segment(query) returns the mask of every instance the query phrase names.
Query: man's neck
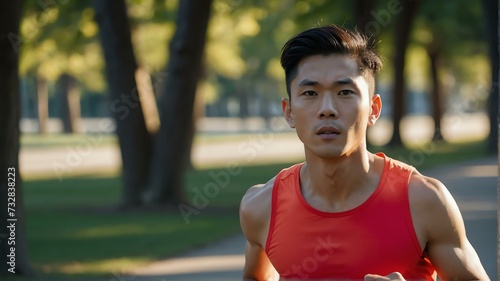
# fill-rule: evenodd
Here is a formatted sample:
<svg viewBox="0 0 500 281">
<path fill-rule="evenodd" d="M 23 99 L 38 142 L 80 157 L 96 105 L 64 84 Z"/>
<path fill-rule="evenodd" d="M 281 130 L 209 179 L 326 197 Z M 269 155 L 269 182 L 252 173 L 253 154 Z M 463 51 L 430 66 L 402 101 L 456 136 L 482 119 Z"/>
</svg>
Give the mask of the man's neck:
<svg viewBox="0 0 500 281">
<path fill-rule="evenodd" d="M 376 187 L 380 174 L 375 167 L 375 156 L 364 149 L 352 153 L 348 156 L 341 156 L 337 158 L 331 158 L 327 159 L 318 157 L 310 152 L 306 151 L 306 163 L 301 170 L 301 190 L 304 197 L 311 205 L 315 205 L 321 209 L 333 211 L 341 211 L 352 207 L 363 202 L 373 191 Z"/>
</svg>

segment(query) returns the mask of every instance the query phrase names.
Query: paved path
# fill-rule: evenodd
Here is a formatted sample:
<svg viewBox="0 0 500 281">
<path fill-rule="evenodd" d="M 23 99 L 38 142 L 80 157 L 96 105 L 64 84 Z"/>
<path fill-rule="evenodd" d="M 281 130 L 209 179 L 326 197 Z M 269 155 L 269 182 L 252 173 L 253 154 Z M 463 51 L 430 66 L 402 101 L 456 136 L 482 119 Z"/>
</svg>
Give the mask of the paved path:
<svg viewBox="0 0 500 281">
<path fill-rule="evenodd" d="M 280 163 L 286 161 L 297 161 L 303 158 L 304 153 L 303 146 L 294 133 L 275 133 L 269 131 L 246 136 L 237 141 L 229 141 L 211 142 L 200 145 L 194 145 L 192 155 L 194 166 L 200 168 L 217 165 L 223 167 L 230 163 L 236 162 L 242 165 L 262 163 Z M 119 171 L 121 163 L 121 158 L 119 148 L 115 146 L 95 145 L 90 138 L 73 145 L 68 145 L 62 148 L 55 147 L 39 148 L 28 148 L 20 150 L 20 170 L 23 176 L 52 177 L 60 177 L 71 176 L 105 170 Z"/>
<path fill-rule="evenodd" d="M 470 242 L 475 248 L 492 281 L 497 280 L 497 198 L 498 168 L 496 155 L 482 159 L 434 169 L 423 172 L 428 175 L 439 179 L 447 186 L 457 202 L 464 218 Z M 232 238 L 199 250 L 193 251 L 179 257 L 156 262 L 137 271 L 134 275 L 130 276 L 130 280 L 139 281 L 210 281 L 241 280 L 241 272 L 244 262 L 244 253 L 245 239 L 241 234 Z"/>
<path fill-rule="evenodd" d="M 270 129 L 264 130 L 263 120 L 256 118 L 251 118 L 245 122 L 235 118 L 204 118 L 198 125 L 200 131 L 208 134 L 216 132 L 220 133 L 234 132 L 240 130 L 254 133 L 238 141 L 223 141 L 193 146 L 193 164 L 197 167 L 203 167 L 209 165 L 219 165 L 224 166 L 230 161 L 235 161 L 241 164 L 272 163 L 287 161 L 297 161 L 303 157 L 303 146 L 293 131 L 289 129 L 283 118 L 279 117 L 272 120 Z M 121 163 L 121 158 L 119 148 L 114 146 L 103 146 L 101 138 L 88 134 L 86 138 L 78 143 L 60 148 L 36 148 L 20 149 L 20 171 L 23 176 L 28 175 L 47 177 L 61 177 L 70 176 L 102 170 L 110 170 L 119 171 Z M 447 116 L 443 121 L 443 134 L 450 140 L 459 141 L 482 138 L 488 135 L 488 127 L 487 117 L 483 114 L 463 114 L 461 115 Z M 402 139 L 408 141 L 420 141 L 428 140 L 432 135 L 432 118 L 420 116 L 406 116 L 402 123 Z M 389 140 L 392 129 L 391 123 L 385 119 L 381 119 L 368 132 L 375 144 L 381 144 Z M 85 122 L 85 132 L 104 133 L 100 129 L 102 122 L 112 122 L 107 119 L 92 119 Z M 25 127 L 29 128 L 34 121 L 25 120 Z"/>
</svg>

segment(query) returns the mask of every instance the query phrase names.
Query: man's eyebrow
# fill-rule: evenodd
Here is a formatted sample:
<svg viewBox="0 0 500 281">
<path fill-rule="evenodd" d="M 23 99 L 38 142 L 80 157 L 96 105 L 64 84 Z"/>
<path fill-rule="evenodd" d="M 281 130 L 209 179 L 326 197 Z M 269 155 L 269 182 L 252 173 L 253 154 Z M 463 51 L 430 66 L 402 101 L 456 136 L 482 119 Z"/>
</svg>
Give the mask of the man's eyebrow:
<svg viewBox="0 0 500 281">
<path fill-rule="evenodd" d="M 339 84 L 343 85 L 350 84 L 355 85 L 355 81 L 352 78 L 348 77 L 346 78 L 345 78 L 335 81 L 334 84 Z"/>
<path fill-rule="evenodd" d="M 319 82 L 307 79 L 305 79 L 301 80 L 298 84 L 298 86 L 314 86 L 319 84 Z"/>
<path fill-rule="evenodd" d="M 347 78 L 343 78 L 338 80 L 333 83 L 333 85 L 355 85 L 355 81 L 352 78 L 348 77 Z M 312 86 L 319 85 L 320 83 L 316 81 L 307 79 L 302 79 L 298 84 L 298 86 Z"/>
</svg>

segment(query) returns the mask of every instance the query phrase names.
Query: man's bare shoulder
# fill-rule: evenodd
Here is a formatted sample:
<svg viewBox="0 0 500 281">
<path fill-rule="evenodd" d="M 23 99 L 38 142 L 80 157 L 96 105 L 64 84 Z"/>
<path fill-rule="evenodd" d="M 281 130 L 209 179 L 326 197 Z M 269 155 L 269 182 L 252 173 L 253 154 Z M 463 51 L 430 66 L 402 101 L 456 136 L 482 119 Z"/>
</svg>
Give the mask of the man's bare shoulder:
<svg viewBox="0 0 500 281">
<path fill-rule="evenodd" d="M 445 185 L 435 178 L 424 175 L 417 171 L 412 174 L 410 179 L 409 186 L 409 193 L 410 199 L 415 203 L 424 208 L 433 207 L 438 207 L 451 198 L 448 198 L 449 192 Z"/>
<path fill-rule="evenodd" d="M 428 241 L 445 234 L 440 232 L 447 230 L 447 225 L 451 228 L 455 228 L 454 223 L 464 224 L 462 218 L 455 200 L 450 193 L 445 185 L 435 178 L 429 177 L 416 172 L 411 177 L 409 185 L 409 197 L 413 218 L 419 221 L 426 231 Z"/>
<path fill-rule="evenodd" d="M 253 217 L 258 218 L 266 213 L 270 213 L 272 195 L 272 191 L 274 184 L 275 177 L 267 182 L 268 183 L 255 185 L 248 189 L 241 201 L 240 208 L 240 215 L 247 217 Z"/>
<path fill-rule="evenodd" d="M 247 190 L 241 201 L 240 208 L 240 221 L 242 229 L 249 240 L 261 240 L 261 235 L 267 232 L 271 211 L 272 192 L 275 178 L 273 178 L 266 183 L 253 186 Z"/>
</svg>

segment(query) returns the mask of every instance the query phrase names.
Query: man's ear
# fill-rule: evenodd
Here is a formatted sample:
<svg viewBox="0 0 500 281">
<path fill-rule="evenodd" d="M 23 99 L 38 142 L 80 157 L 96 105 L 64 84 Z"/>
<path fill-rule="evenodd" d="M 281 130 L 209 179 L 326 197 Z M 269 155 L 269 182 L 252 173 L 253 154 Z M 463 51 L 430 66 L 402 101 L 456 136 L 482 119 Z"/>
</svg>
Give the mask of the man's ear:
<svg viewBox="0 0 500 281">
<path fill-rule="evenodd" d="M 380 95 L 376 94 L 375 93 L 371 99 L 371 103 L 370 114 L 368 118 L 368 126 L 370 126 L 374 125 L 380 116 L 382 108 L 382 101 Z"/>
<path fill-rule="evenodd" d="M 282 98 L 282 109 L 285 119 L 291 128 L 295 128 L 295 123 L 292 112 L 291 111 L 291 105 L 289 99 L 285 98 Z"/>
</svg>

